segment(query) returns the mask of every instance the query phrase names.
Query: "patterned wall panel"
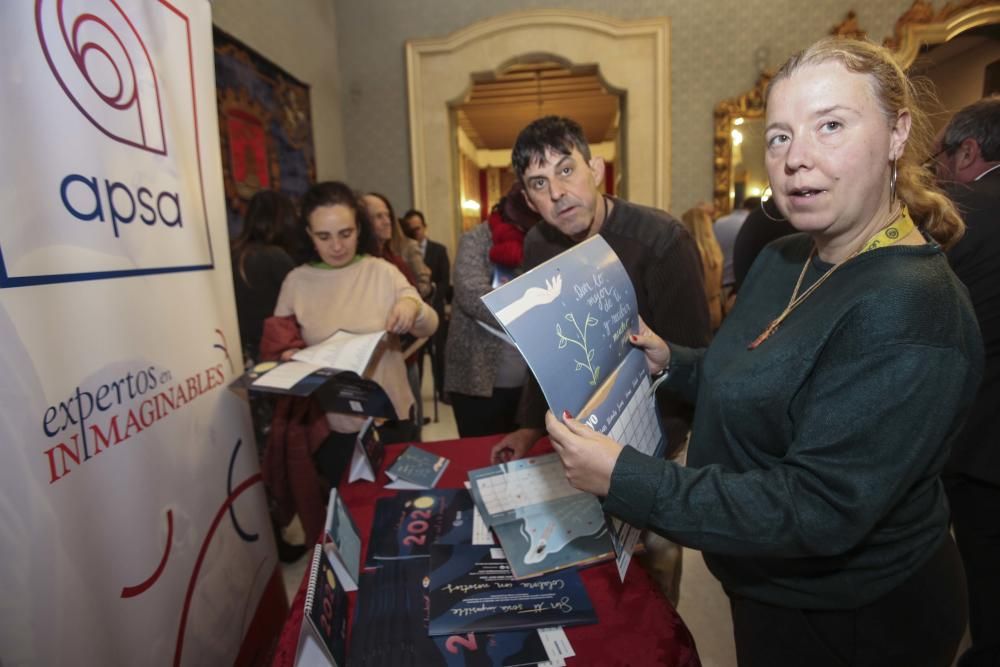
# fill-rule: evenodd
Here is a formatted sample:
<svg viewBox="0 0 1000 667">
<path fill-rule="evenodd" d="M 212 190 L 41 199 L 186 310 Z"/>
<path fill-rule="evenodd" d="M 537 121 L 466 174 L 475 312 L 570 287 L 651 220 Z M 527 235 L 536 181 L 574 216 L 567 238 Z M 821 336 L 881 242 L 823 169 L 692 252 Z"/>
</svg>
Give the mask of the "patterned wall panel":
<svg viewBox="0 0 1000 667">
<path fill-rule="evenodd" d="M 212 18 L 215 25 L 244 43 L 310 87 L 317 178 L 321 180 L 346 178 L 346 163 L 343 139 L 341 75 L 337 60 L 337 29 L 332 0 L 296 0 L 292 3 L 282 0 L 212 0 Z"/>
</svg>

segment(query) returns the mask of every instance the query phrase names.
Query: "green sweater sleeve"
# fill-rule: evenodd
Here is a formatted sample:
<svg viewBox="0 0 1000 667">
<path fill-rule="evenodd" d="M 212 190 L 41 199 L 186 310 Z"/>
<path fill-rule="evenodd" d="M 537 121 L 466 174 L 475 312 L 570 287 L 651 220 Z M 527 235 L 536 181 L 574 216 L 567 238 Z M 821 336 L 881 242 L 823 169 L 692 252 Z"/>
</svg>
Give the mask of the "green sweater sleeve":
<svg viewBox="0 0 1000 667">
<path fill-rule="evenodd" d="M 705 353 L 705 348 L 691 348 L 669 343 L 670 353 L 669 375 L 660 386 L 657 391 L 667 390 L 676 394 L 688 402 L 694 404 L 697 394 L 702 361 Z"/>
<path fill-rule="evenodd" d="M 737 474 L 717 464 L 687 469 L 669 461 L 650 458 L 627 446 L 616 463 L 604 510 L 639 527 L 648 528 L 688 546 L 725 555 L 792 557 L 843 554 L 863 540 L 889 514 L 894 530 L 906 530 L 908 525 L 919 525 L 933 509 L 927 503 L 941 503 L 934 485 L 958 419 L 937 419 L 933 415 L 957 415 L 966 396 L 971 364 L 960 349 L 894 341 L 860 348 L 848 342 L 822 356 L 809 381 L 801 387 L 789 406 L 796 436 L 785 454 L 772 464 Z M 689 389 L 687 352 L 678 355 L 678 376 L 670 381 Z M 729 447 L 739 447 L 738 434 L 729 433 Z M 696 430 L 690 448 L 700 446 Z"/>
</svg>

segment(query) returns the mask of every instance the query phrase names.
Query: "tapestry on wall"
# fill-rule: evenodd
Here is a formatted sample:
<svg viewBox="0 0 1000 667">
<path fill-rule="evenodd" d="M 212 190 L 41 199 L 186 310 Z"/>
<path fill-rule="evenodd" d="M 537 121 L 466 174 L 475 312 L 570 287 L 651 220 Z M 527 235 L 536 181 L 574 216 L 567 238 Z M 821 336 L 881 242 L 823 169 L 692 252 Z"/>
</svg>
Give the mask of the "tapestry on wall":
<svg viewBox="0 0 1000 667">
<path fill-rule="evenodd" d="M 310 110 L 309 87 L 225 32 L 214 27 L 214 43 L 217 99 L 228 226 L 231 239 L 239 233 L 247 204 L 257 190 L 268 189 L 280 191 L 297 201 L 315 179 L 315 161 Z"/>
</svg>

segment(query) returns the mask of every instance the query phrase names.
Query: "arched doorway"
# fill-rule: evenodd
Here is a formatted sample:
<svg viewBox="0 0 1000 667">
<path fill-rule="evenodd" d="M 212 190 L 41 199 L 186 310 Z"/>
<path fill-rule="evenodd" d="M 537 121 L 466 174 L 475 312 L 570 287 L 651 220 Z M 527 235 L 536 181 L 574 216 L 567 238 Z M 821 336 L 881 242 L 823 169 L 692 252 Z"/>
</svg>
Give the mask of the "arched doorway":
<svg viewBox="0 0 1000 667">
<path fill-rule="evenodd" d="M 460 99 L 450 104 L 457 145 L 454 157 L 458 166 L 458 187 L 462 211 L 462 229 L 467 230 L 486 217 L 491 207 L 508 191 L 515 178 L 510 168 L 511 150 L 520 131 L 532 121 L 546 115 L 567 116 L 579 123 L 593 155 L 603 158 L 605 165 L 604 192 L 626 196 L 627 187 L 623 165 L 622 117 L 626 96 L 606 83 L 597 64 L 575 65 L 561 61 L 550 54 L 541 53 L 519 58 L 514 62 L 504 64 L 500 72 L 472 73 L 469 88 Z"/>
<path fill-rule="evenodd" d="M 457 164 L 448 103 L 460 98 L 468 88 L 470 72 L 501 71 L 505 64 L 542 51 L 568 63 L 598 63 L 606 83 L 628 94 L 628 105 L 623 123 L 628 129 L 623 150 L 631 200 L 667 210 L 670 202 L 669 144 L 669 18 L 625 22 L 594 14 L 559 10 L 540 10 L 497 17 L 474 24 L 443 39 L 409 41 L 406 46 L 412 180 L 415 205 L 426 213 L 434 235 L 454 250 L 461 217 L 459 195 L 455 190 Z"/>
</svg>

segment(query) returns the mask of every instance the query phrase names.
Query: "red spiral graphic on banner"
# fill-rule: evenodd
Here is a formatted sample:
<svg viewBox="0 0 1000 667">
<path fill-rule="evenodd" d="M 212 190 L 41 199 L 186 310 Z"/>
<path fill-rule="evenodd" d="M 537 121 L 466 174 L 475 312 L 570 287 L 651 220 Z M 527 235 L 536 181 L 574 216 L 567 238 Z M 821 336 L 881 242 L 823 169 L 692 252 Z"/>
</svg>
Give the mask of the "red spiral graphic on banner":
<svg viewBox="0 0 1000 667">
<path fill-rule="evenodd" d="M 168 531 L 163 555 L 158 566 L 151 576 L 141 583 L 135 586 L 127 587 L 123 587 L 121 594 L 122 599 L 134 597 L 143 593 L 151 587 L 160 577 L 164 569 L 170 554 L 172 543 L 173 529 L 172 510 L 168 510 L 166 514 Z"/>
<path fill-rule="evenodd" d="M 209 546 L 220 523 L 225 514 L 239 496 L 254 485 L 262 482 L 262 474 L 258 472 L 245 480 L 232 491 L 217 511 L 204 538 L 192 571 L 185 596 L 176 642 L 173 663 L 174 667 L 178 667 L 181 663 L 182 652 L 187 620 L 189 615 L 192 599 L 198 576 Z"/>
<path fill-rule="evenodd" d="M 87 3 L 87 9 L 74 16 L 66 15 L 65 0 L 35 0 L 36 28 L 42 50 L 55 78 L 71 101 L 92 124 L 112 139 L 151 152 L 166 155 L 167 151 L 157 77 L 148 49 L 132 21 L 114 0 Z"/>
</svg>

